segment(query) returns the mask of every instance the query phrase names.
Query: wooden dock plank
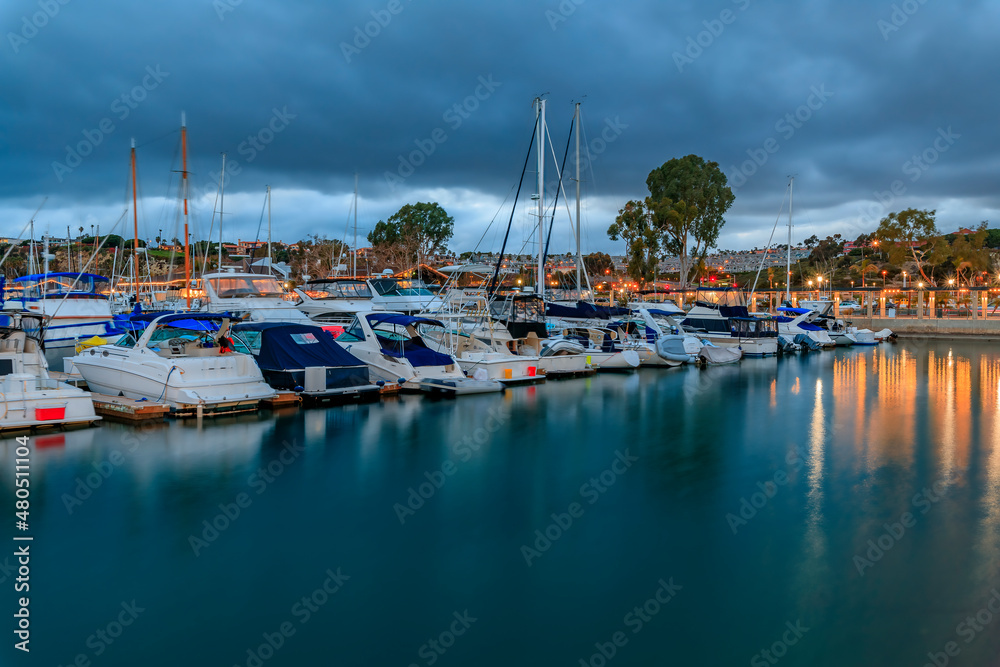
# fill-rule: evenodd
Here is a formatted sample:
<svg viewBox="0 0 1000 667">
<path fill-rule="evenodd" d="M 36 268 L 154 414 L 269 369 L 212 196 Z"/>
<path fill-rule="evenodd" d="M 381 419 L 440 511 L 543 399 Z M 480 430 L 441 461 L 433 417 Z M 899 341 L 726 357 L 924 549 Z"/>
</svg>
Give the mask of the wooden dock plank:
<svg viewBox="0 0 1000 667">
<path fill-rule="evenodd" d="M 95 411 L 98 415 L 114 420 L 130 422 L 138 421 L 161 420 L 170 412 L 169 405 L 148 401 L 141 401 L 120 396 L 116 397 L 92 392 L 91 396 Z"/>
</svg>

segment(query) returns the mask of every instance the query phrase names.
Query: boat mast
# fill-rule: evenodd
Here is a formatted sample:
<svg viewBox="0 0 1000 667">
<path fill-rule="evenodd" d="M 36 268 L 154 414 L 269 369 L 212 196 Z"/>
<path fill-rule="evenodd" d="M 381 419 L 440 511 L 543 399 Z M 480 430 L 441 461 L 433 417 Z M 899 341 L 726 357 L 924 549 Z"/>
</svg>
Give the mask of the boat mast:
<svg viewBox="0 0 1000 667">
<path fill-rule="evenodd" d="M 580 103 L 575 103 L 575 127 L 576 173 L 576 256 L 576 284 L 582 300 L 583 294 L 581 276 L 582 264 L 581 241 L 581 193 L 580 170 Z"/>
<path fill-rule="evenodd" d="M 138 260 L 138 229 L 137 206 L 136 156 L 136 150 L 135 139 L 132 137 L 130 154 L 133 196 L 134 239 L 133 250 L 133 275 L 134 273 L 133 287 L 136 300 L 138 300 L 138 277 L 139 273 Z"/>
<path fill-rule="evenodd" d="M 788 239 L 786 265 L 786 299 L 790 304 L 791 299 L 790 294 L 791 267 L 792 221 L 792 200 L 794 176 L 791 176 L 789 183 L 789 207 L 788 230 Z"/>
<path fill-rule="evenodd" d="M 187 146 L 186 125 L 186 114 L 182 112 L 181 140 L 182 156 L 182 188 L 184 223 L 184 252 L 185 262 L 184 266 L 185 274 L 185 289 L 187 308 L 189 311 L 191 307 L 191 268 L 189 238 L 188 211 L 188 177 L 186 144 Z"/>
<path fill-rule="evenodd" d="M 36 271 L 35 255 L 34 232 L 34 221 L 32 217 L 30 221 L 30 229 L 29 236 L 30 234 L 29 255 L 29 274 L 34 274 Z"/>
<path fill-rule="evenodd" d="M 539 246 L 539 269 L 538 284 L 540 288 L 538 296 L 544 296 L 545 290 L 545 268 L 544 243 L 545 235 L 544 230 L 545 226 L 544 205 L 544 168 L 545 164 L 544 151 L 546 134 L 545 117 L 545 99 L 539 99 L 540 110 L 539 125 L 538 162 L 538 198 Z"/>
<path fill-rule="evenodd" d="M 269 275 L 273 275 L 272 266 L 272 255 L 271 244 L 272 240 L 271 231 L 271 194 L 270 185 L 266 186 L 267 190 L 268 212 L 268 251 L 267 255 L 268 261 L 268 271 Z M 220 243 L 220 252 L 221 250 L 221 241 Z"/>
<path fill-rule="evenodd" d="M 357 276 L 357 252 L 358 248 L 357 243 L 357 228 L 358 206 L 358 184 L 359 176 L 357 172 L 355 175 L 354 202 L 354 239 L 353 244 L 354 250 L 352 262 L 352 276 L 356 278 Z"/>
<path fill-rule="evenodd" d="M 222 272 L 222 231 L 223 223 L 224 201 L 225 171 L 227 154 L 223 151 L 222 156 L 222 166 L 220 186 L 220 199 L 219 222 L 219 240 L 218 255 L 217 270 Z"/>
<path fill-rule="evenodd" d="M 71 272 L 72 270 L 71 245 L 70 228 L 71 227 L 67 226 L 67 271 Z"/>
<path fill-rule="evenodd" d="M 43 256 L 44 268 L 43 272 L 46 276 L 47 280 L 47 275 L 49 271 L 49 237 L 47 234 L 43 236 Z"/>
</svg>

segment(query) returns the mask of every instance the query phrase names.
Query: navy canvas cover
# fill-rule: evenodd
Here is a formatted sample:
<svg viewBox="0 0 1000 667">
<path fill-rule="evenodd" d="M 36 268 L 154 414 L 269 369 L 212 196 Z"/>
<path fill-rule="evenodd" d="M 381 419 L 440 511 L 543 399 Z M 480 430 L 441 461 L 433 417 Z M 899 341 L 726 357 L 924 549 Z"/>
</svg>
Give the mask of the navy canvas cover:
<svg viewBox="0 0 1000 667">
<path fill-rule="evenodd" d="M 260 332 L 261 349 L 256 356 L 258 365 L 263 369 L 276 370 L 288 370 L 319 366 L 334 367 L 367 367 L 363 362 L 349 353 L 335 341 L 329 333 L 317 326 L 276 322 L 239 323 L 233 327 L 233 331 L 253 331 Z"/>
</svg>

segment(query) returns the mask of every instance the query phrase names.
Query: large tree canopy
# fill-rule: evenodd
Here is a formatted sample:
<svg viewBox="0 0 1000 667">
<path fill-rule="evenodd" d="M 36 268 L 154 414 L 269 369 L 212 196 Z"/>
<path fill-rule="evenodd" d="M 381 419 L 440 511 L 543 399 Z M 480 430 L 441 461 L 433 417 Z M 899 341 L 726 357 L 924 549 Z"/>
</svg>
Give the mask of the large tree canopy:
<svg viewBox="0 0 1000 667">
<path fill-rule="evenodd" d="M 736 198 L 728 186 L 726 177 L 716 162 L 708 162 L 696 155 L 689 155 L 683 158 L 672 159 L 650 173 L 646 182 L 651 196 L 647 199 L 647 205 L 652 211 L 653 225 L 662 235 L 661 247 L 664 252 L 679 257 L 681 287 L 687 287 L 694 267 L 690 259 L 701 260 L 714 245 L 725 222 L 724 215 Z"/>
<path fill-rule="evenodd" d="M 367 238 L 377 250 L 394 249 L 400 251 L 405 260 L 416 263 L 431 255 L 444 251 L 447 243 L 453 235 L 454 221 L 439 204 L 418 202 L 417 204 L 406 204 L 385 221 L 379 221 Z"/>
<path fill-rule="evenodd" d="M 660 233 L 653 225 L 649 198 L 645 201 L 628 201 L 620 211 L 615 221 L 608 229 L 608 235 L 613 240 L 624 239 L 627 245 L 628 275 L 637 280 L 654 280 L 656 268 L 659 260 L 660 242 Z"/>
<path fill-rule="evenodd" d="M 881 220 L 875 234 L 893 264 L 901 264 L 905 257 L 909 256 L 916 265 L 923 279 L 931 286 L 936 286 L 932 273 L 924 270 L 946 259 L 935 221 L 936 210 L 919 210 L 911 208 L 898 212 L 893 212 Z"/>
</svg>

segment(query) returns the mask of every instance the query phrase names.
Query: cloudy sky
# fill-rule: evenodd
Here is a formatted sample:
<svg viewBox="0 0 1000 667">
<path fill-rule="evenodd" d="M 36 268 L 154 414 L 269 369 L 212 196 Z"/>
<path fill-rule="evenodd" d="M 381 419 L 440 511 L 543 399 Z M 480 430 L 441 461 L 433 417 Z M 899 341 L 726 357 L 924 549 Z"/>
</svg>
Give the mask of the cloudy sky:
<svg viewBox="0 0 1000 667">
<path fill-rule="evenodd" d="M 561 162 L 575 102 L 580 100 L 590 167 L 584 174 L 584 251 L 622 251 L 605 233 L 623 202 L 644 195 L 647 172 L 672 158 L 694 153 L 719 163 L 737 194 L 718 245 L 727 249 L 766 245 L 786 192 L 789 175 L 795 175 L 795 239 L 838 232 L 850 237 L 872 230 L 886 213 L 908 207 L 935 208 L 943 230 L 997 219 L 999 41 L 1000 2 L 814 0 L 808 3 L 747 0 L 601 2 L 597 0 L 466 2 L 423 0 L 365 0 L 353 3 L 243 0 L 182 0 L 152 4 L 119 0 L 8 0 L 0 5 L 0 235 L 17 236 L 36 211 L 36 234 L 66 235 L 66 227 L 123 231 L 130 223 L 129 139 L 138 142 L 140 236 L 180 236 L 181 221 L 177 204 L 181 113 L 186 111 L 195 236 L 217 235 L 217 185 L 223 152 L 228 162 L 224 238 L 255 238 L 261 225 L 265 186 L 272 186 L 273 237 L 290 242 L 313 233 L 341 239 L 347 232 L 356 173 L 360 181 L 359 235 L 409 201 L 439 201 L 457 220 L 452 249 L 498 250 L 531 136 L 534 98 L 544 94 L 554 150 Z M 531 252 L 533 157 L 511 233 L 511 249 Z M 552 243 L 556 253 L 572 246 L 569 218 L 561 202 Z"/>
</svg>

